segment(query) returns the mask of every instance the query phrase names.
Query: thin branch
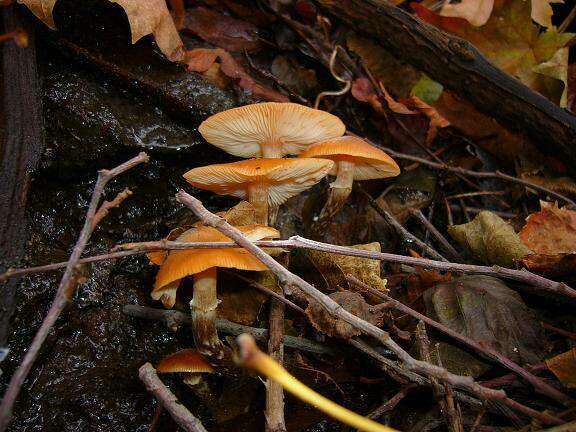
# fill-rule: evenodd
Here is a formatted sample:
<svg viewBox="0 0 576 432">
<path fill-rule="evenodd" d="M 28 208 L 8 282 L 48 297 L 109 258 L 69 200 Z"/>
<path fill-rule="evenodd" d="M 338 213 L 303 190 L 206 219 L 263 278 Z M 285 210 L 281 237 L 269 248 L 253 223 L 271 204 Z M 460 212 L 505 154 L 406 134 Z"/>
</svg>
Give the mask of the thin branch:
<svg viewBox="0 0 576 432">
<path fill-rule="evenodd" d="M 517 270 L 505 268 L 498 266 L 485 266 L 438 261 L 388 253 L 368 251 L 324 243 L 297 236 L 294 236 L 287 240 L 257 241 L 252 244 L 262 247 L 293 249 L 298 248 L 317 250 L 324 252 L 383 261 L 439 270 L 440 271 L 493 276 L 516 281 L 537 288 L 536 292 L 541 294 L 545 293 L 564 296 L 576 300 L 576 291 L 562 282 L 557 282 L 524 270 Z M 159 250 L 182 250 L 194 248 L 219 248 L 238 247 L 235 242 L 178 242 L 162 240 L 158 241 L 125 244 L 115 247 L 127 250 L 80 259 L 79 263 L 95 262 L 142 254 Z M 56 263 L 43 266 L 10 270 L 0 276 L 0 281 L 10 277 L 47 271 L 65 267 L 67 263 Z"/>
<path fill-rule="evenodd" d="M 13 406 L 25 379 L 37 357 L 48 334 L 64 309 L 71 300 L 79 280 L 77 273 L 77 268 L 80 258 L 95 227 L 94 222 L 98 206 L 106 185 L 111 179 L 140 164 L 148 161 L 149 157 L 144 152 L 111 170 L 100 170 L 98 177 L 87 212 L 83 228 L 66 266 L 66 270 L 61 280 L 52 304 L 40 328 L 36 334 L 20 365 L 11 379 L 0 406 L 0 432 L 5 431 L 11 419 Z"/>
<path fill-rule="evenodd" d="M 136 305 L 125 305 L 123 308 L 123 313 L 129 316 L 144 319 L 163 322 L 171 331 L 175 331 L 184 325 L 190 326 L 192 321 L 190 314 L 185 314 L 179 311 L 171 310 L 158 309 Z M 286 347 L 297 350 L 322 355 L 329 355 L 336 356 L 342 354 L 338 351 L 326 345 L 310 340 L 294 336 L 284 335 L 283 339 L 283 343 Z M 268 339 L 268 329 L 251 327 L 239 324 L 223 319 L 216 319 L 216 327 L 219 332 L 235 336 L 245 333 L 252 335 L 255 339 L 261 342 L 266 342 Z"/>
<path fill-rule="evenodd" d="M 284 391 L 282 386 L 274 380 L 268 378 L 265 383 L 266 389 L 265 428 L 265 432 L 286 432 L 284 412 Z M 283 343 L 284 329 L 284 318 L 285 304 L 272 297 L 270 304 L 269 322 L 268 355 L 283 366 L 284 358 L 284 347 Z"/>
<path fill-rule="evenodd" d="M 93 219 L 92 224 L 92 230 L 99 224 L 101 220 L 107 216 L 110 210 L 118 206 L 127 198 L 134 193 L 128 188 L 125 188 L 122 192 L 118 193 L 116 197 L 111 201 L 104 201 L 96 213 Z"/>
<path fill-rule="evenodd" d="M 408 160 L 420 163 L 434 169 L 451 172 L 469 177 L 484 178 L 492 178 L 499 179 L 519 184 L 543 193 L 563 201 L 576 208 L 576 202 L 566 196 L 551 190 L 543 186 L 497 171 L 490 172 L 486 171 L 474 171 L 448 165 L 444 163 L 435 162 L 419 157 L 399 152 L 374 142 L 364 137 L 365 140 L 387 152 L 392 156 L 399 159 Z"/>
<path fill-rule="evenodd" d="M 371 412 L 367 417 L 376 420 L 386 413 L 392 410 L 413 390 L 418 387 L 412 383 L 404 386 L 391 398 L 384 403 L 379 406 Z"/>
<path fill-rule="evenodd" d="M 464 260 L 460 254 L 449 242 L 438 230 L 422 213 L 419 209 L 411 209 L 410 212 L 434 237 L 450 255 L 454 259 L 459 262 L 463 262 Z"/>
<path fill-rule="evenodd" d="M 139 370 L 139 378 L 145 385 L 147 390 L 156 397 L 159 403 L 167 410 L 178 425 L 188 432 L 207 432 L 200 420 L 190 413 L 190 411 L 180 403 L 176 396 L 167 388 L 159 378 L 153 366 L 149 363 L 145 363 Z"/>
<path fill-rule="evenodd" d="M 374 338 L 396 354 L 402 362 L 404 367 L 410 371 L 424 374 L 467 391 L 481 398 L 495 400 L 508 400 L 504 391 L 497 391 L 480 386 L 472 377 L 456 375 L 440 367 L 414 358 L 396 343 L 388 333 L 372 324 L 365 321 L 347 311 L 332 299 L 298 276 L 292 273 L 276 261 L 269 255 L 246 238 L 240 231 L 229 224 L 222 218 L 208 211 L 201 202 L 181 189 L 176 196 L 178 201 L 190 208 L 206 225 L 215 228 L 244 248 L 276 274 L 282 285 L 297 288 L 303 293 L 320 304 L 330 315 L 339 318 L 368 335 Z M 539 417 L 548 424 L 562 424 L 561 420 L 550 415 L 536 412 Z"/>
<path fill-rule="evenodd" d="M 348 282 L 373 295 L 378 297 L 384 301 L 391 302 L 392 306 L 398 310 L 415 318 L 424 322 L 439 331 L 471 349 L 483 358 L 500 365 L 521 377 L 533 386 L 536 391 L 566 405 L 572 404 L 574 400 L 543 381 L 500 353 L 465 336 L 424 315 L 414 310 L 395 299 L 349 275 L 347 278 Z"/>
<path fill-rule="evenodd" d="M 398 234 L 408 243 L 413 243 L 419 247 L 422 251 L 426 253 L 431 257 L 439 261 L 447 262 L 449 261 L 433 248 L 415 236 L 403 227 L 399 222 L 365 191 L 361 188 L 359 188 L 360 192 L 364 195 L 374 209 L 389 225 L 393 227 Z"/>
</svg>

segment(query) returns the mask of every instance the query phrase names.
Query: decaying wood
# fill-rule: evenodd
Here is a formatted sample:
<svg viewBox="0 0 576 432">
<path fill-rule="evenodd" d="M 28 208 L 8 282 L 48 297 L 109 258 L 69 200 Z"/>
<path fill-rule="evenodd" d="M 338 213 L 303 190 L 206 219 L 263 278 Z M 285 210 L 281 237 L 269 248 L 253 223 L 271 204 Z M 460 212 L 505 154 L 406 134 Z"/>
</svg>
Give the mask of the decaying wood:
<svg viewBox="0 0 576 432">
<path fill-rule="evenodd" d="M 516 131 L 525 132 L 542 152 L 559 157 L 567 164 L 572 174 L 576 173 L 576 153 L 572 147 L 576 139 L 576 118 L 541 95 L 525 86 L 521 82 L 492 65 L 475 47 L 463 39 L 446 33 L 384 0 L 314 0 L 323 10 L 364 35 L 376 41 L 396 56 L 426 73 L 432 78 L 471 103 L 482 112 L 501 121 L 504 126 Z"/>
<path fill-rule="evenodd" d="M 65 307 L 70 303 L 77 286 L 81 281 L 78 270 L 80 258 L 95 227 L 94 220 L 100 209 L 105 209 L 106 203 L 99 207 L 101 197 L 108 182 L 117 176 L 138 165 L 148 161 L 148 155 L 142 152 L 137 156 L 122 164 L 110 170 L 105 169 L 100 171 L 92 195 L 85 219 L 84 224 L 66 267 L 55 296 L 49 310 L 19 366 L 10 381 L 0 406 L 0 432 L 4 432 L 8 426 L 12 416 L 12 409 L 22 386 L 36 359 L 50 331 L 60 316 Z"/>
<path fill-rule="evenodd" d="M 43 131 L 42 108 L 37 74 L 34 30 L 27 15 L 21 6 L 11 5 L 2 8 L 3 28 L 4 32 L 10 32 L 20 28 L 28 33 L 28 47 L 19 47 L 12 41 L 5 41 L 2 46 L 3 99 L 2 103 L 3 127 L 3 142 L 0 146 L 0 268 L 4 269 L 15 264 L 21 257 L 24 252 L 26 236 L 25 212 L 28 190 L 33 172 L 36 167 L 43 149 Z M 13 310 L 17 281 L 10 281 L 0 286 L 2 293 L 0 297 L 0 346 L 5 346 L 9 333 L 9 325 Z"/>
<path fill-rule="evenodd" d="M 162 406 L 167 410 L 178 425 L 188 432 L 207 432 L 200 420 L 190 413 L 190 412 L 162 382 L 157 375 L 156 371 L 150 363 L 145 363 L 139 370 L 139 378 L 145 385 L 148 391 L 154 395 Z"/>
</svg>

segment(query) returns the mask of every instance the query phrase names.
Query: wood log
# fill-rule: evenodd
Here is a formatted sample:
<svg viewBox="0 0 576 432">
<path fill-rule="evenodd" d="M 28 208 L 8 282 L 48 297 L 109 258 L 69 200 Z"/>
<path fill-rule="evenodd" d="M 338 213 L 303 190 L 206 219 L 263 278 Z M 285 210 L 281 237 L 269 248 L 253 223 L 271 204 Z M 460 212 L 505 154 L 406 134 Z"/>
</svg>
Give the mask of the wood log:
<svg viewBox="0 0 576 432">
<path fill-rule="evenodd" d="M 461 38 L 448 34 L 384 0 L 315 0 L 321 9 L 363 35 L 372 39 L 396 56 L 422 71 L 464 99 L 468 100 L 480 111 L 494 118 L 512 131 L 525 133 L 543 153 L 554 155 L 564 162 L 572 175 L 576 175 L 576 117 L 558 106 L 493 65 L 472 45 Z"/>
<path fill-rule="evenodd" d="M 20 28 L 27 32 L 29 39 L 28 48 L 20 48 L 12 41 L 6 41 L 2 46 L 3 90 L 3 138 L 0 150 L 0 266 L 3 270 L 7 267 L 15 265 L 24 252 L 26 236 L 25 212 L 27 195 L 32 173 L 40 159 L 43 147 L 42 109 L 36 65 L 36 52 L 34 42 L 34 30 L 27 12 L 19 4 L 2 8 L 3 32 L 9 32 Z M 0 299 L 0 347 L 6 343 L 9 333 L 9 323 L 14 307 L 14 300 L 18 279 L 5 282 L 0 288 L 2 295 Z"/>
</svg>

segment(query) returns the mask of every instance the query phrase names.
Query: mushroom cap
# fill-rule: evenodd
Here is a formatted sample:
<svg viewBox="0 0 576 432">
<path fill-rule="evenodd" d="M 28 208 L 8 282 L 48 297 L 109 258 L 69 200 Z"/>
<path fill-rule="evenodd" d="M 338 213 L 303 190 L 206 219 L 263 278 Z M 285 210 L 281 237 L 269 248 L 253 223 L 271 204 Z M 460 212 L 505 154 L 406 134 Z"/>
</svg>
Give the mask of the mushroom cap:
<svg viewBox="0 0 576 432">
<path fill-rule="evenodd" d="M 397 164 L 390 156 L 380 149 L 371 145 L 365 141 L 356 137 L 350 136 L 344 136 L 314 144 L 299 156 L 306 159 L 311 157 L 329 159 L 336 162 L 345 160 L 346 161 L 354 162 L 355 166 L 354 175 L 354 180 L 366 180 L 391 177 L 397 176 L 400 172 L 400 168 Z M 334 166 L 329 175 L 337 175 L 337 166 Z"/>
<path fill-rule="evenodd" d="M 194 349 L 184 349 L 168 356 L 162 359 L 157 366 L 156 370 L 161 373 L 210 373 L 214 372 L 213 366 L 209 363 L 207 361 L 204 356 Z"/>
<path fill-rule="evenodd" d="M 157 300 L 165 296 L 175 299 L 175 293 L 178 287 L 174 282 L 190 275 L 196 274 L 213 267 L 235 268 L 240 270 L 263 271 L 268 268 L 243 248 L 201 248 L 197 249 L 178 250 L 170 252 L 168 256 L 161 266 L 156 277 L 155 287 L 152 293 L 152 299 Z M 206 226 L 200 226 L 189 230 L 180 235 L 177 240 L 183 242 L 228 242 L 233 241 L 214 228 Z M 277 230 L 271 227 L 259 225 L 251 225 L 247 226 L 237 227 L 249 240 L 254 241 L 270 238 L 279 238 L 280 234 Z M 166 292 L 167 285 L 170 285 L 171 293 Z"/>
<path fill-rule="evenodd" d="M 327 112 L 292 103 L 265 102 L 238 107 L 215 114 L 204 121 L 198 129 L 204 138 L 210 143 L 233 155 L 245 158 L 256 157 L 263 157 L 263 147 L 270 145 L 277 145 L 281 143 L 281 155 L 292 154 L 297 154 L 306 149 L 312 143 L 341 136 L 345 131 L 345 126 L 339 118 Z"/>
<path fill-rule="evenodd" d="M 265 158 L 261 159 L 254 159 L 224 164 L 218 164 L 195 168 L 184 174 L 185 179 L 192 185 L 198 188 L 209 190 L 219 194 L 235 196 L 242 199 L 248 199 L 248 186 L 261 183 L 268 185 L 269 194 L 268 201 L 270 206 L 279 206 L 291 197 L 296 195 L 309 188 L 325 177 L 334 165 L 332 161 L 324 159 L 302 158 L 285 159 L 275 158 Z"/>
</svg>

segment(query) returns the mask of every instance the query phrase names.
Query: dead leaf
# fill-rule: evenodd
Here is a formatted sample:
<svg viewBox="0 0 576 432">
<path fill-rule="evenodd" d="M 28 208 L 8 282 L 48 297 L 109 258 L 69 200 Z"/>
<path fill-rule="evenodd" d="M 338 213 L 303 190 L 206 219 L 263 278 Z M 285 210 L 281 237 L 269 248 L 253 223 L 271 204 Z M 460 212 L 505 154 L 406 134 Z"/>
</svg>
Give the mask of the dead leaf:
<svg viewBox="0 0 576 432">
<path fill-rule="evenodd" d="M 258 82 L 246 73 L 243 67 L 239 65 L 230 53 L 220 48 L 214 49 L 197 48 L 186 52 L 185 60 L 189 71 L 203 73 L 209 70 L 215 63 L 217 59 L 220 61 L 220 71 L 226 76 L 232 79 L 243 89 L 256 99 L 279 102 L 288 102 L 290 98 Z"/>
<path fill-rule="evenodd" d="M 403 98 L 410 96 L 411 90 L 421 77 L 421 73 L 408 64 L 401 61 L 386 50 L 383 47 L 372 40 L 364 38 L 355 33 L 349 32 L 346 38 L 346 42 L 350 50 L 359 56 L 363 64 L 371 73 L 377 82 L 382 82 L 386 88 L 393 93 L 396 97 Z"/>
<path fill-rule="evenodd" d="M 553 14 L 553 10 L 551 6 L 552 3 L 556 3 L 559 4 L 565 2 L 562 0 L 531 0 L 531 18 L 536 22 L 541 25 L 545 27 L 551 27 L 552 23 L 551 19 Z"/>
<path fill-rule="evenodd" d="M 532 252 L 520 239 L 519 235 L 514 231 L 513 227 L 500 217 L 488 211 L 482 211 L 470 222 L 465 224 L 449 226 L 448 230 L 449 234 L 463 247 L 470 251 L 474 257 L 485 264 L 498 265 L 506 267 L 512 267 L 516 261 L 520 261 L 524 257 Z"/>
<path fill-rule="evenodd" d="M 409 99 L 409 105 L 423 114 L 430 120 L 429 127 L 426 136 L 426 144 L 428 145 L 432 143 L 438 132 L 438 129 L 450 126 L 450 122 L 445 118 L 433 107 L 429 105 L 413 94 Z"/>
<path fill-rule="evenodd" d="M 572 253 L 576 252 L 576 212 L 558 207 L 557 203 L 553 203 L 541 202 L 541 208 L 540 212 L 531 214 L 527 217 L 525 225 L 520 232 L 520 238 L 525 245 L 537 253 L 546 254 Z"/>
<path fill-rule="evenodd" d="M 531 13 L 524 0 L 495 0 L 493 11 L 487 23 L 481 27 L 474 27 L 464 19 L 447 17 L 438 15 L 418 3 L 410 3 L 418 16 L 427 21 L 441 28 L 457 35 L 469 41 L 499 68 L 517 78 L 529 87 L 558 104 L 562 98 L 567 83 L 556 79 L 567 75 L 567 64 L 553 59 L 557 54 L 574 35 L 566 33 L 558 33 L 554 27 L 541 32 L 539 27 L 532 22 Z M 538 69 L 539 65 L 545 64 L 552 61 L 555 67 L 548 66 Z M 563 87 L 558 92 L 558 85 L 554 85 L 554 80 Z"/>
<path fill-rule="evenodd" d="M 258 28 L 252 24 L 219 13 L 213 10 L 202 7 L 197 7 L 188 10 L 186 14 L 184 31 L 192 33 L 198 36 L 204 40 L 228 51 L 237 52 L 241 52 L 245 50 L 252 51 L 259 49 L 262 46 L 257 36 Z"/>
<path fill-rule="evenodd" d="M 522 259 L 522 265 L 531 271 L 539 274 L 543 274 L 549 277 L 563 277 L 576 274 L 576 253 L 570 253 L 568 254 L 534 254 L 528 255 Z"/>
<path fill-rule="evenodd" d="M 298 94 L 303 95 L 310 95 L 318 86 L 316 72 L 312 69 L 304 68 L 293 56 L 283 55 L 277 55 L 273 61 L 271 67 L 272 74 Z"/>
<path fill-rule="evenodd" d="M 351 275 L 363 282 L 379 290 L 386 292 L 386 280 L 380 277 L 380 262 L 376 260 L 327 253 L 318 251 L 308 250 L 307 256 L 319 273 L 322 274 L 327 282 L 327 288 L 330 290 L 335 290 L 339 288 L 348 288 L 348 283 L 345 276 Z M 381 251 L 380 243 L 374 242 L 370 244 L 350 246 L 356 249 L 377 252 Z"/>
<path fill-rule="evenodd" d="M 232 275 L 223 272 L 219 272 L 218 279 L 218 298 L 220 301 L 217 310 L 218 317 L 224 318 L 230 321 L 246 325 L 252 325 L 256 321 L 264 303 L 268 300 L 268 296 L 257 290 L 248 286 Z M 265 272 L 250 273 L 249 277 L 266 286 L 277 291 L 277 280 L 273 278 L 274 274 L 270 278 L 270 272 L 264 271 Z"/>
<path fill-rule="evenodd" d="M 337 337 L 347 339 L 360 335 L 362 332 L 348 323 L 331 315 L 317 302 L 312 299 L 306 309 L 306 313 L 313 326 L 319 331 L 333 337 Z M 379 308 L 370 306 L 361 295 L 355 292 L 347 291 L 340 291 L 329 295 L 330 298 L 342 306 L 342 308 L 364 320 L 378 326 L 382 325 L 383 314 Z"/>
<path fill-rule="evenodd" d="M 424 292 L 433 287 L 440 282 L 449 282 L 452 278 L 452 273 L 441 274 L 438 270 L 425 269 L 417 266 L 415 267 L 416 273 L 409 274 L 406 280 L 408 301 L 411 303 L 417 300 Z"/>
<path fill-rule="evenodd" d="M 143 37 L 150 34 L 153 35 L 159 48 L 166 57 L 171 61 L 182 61 L 184 54 L 184 48 L 173 19 L 169 11 L 165 0 L 149 0 L 145 1 L 137 0 L 109 0 L 110 2 L 119 4 L 125 11 L 130 24 L 132 39 L 132 43 L 135 43 Z M 53 10 L 57 0 L 18 0 L 18 2 L 25 5 L 41 20 L 51 28 L 55 28 L 53 14 Z"/>
<path fill-rule="evenodd" d="M 483 26 L 488 20 L 492 12 L 494 4 L 494 0 L 463 0 L 460 2 L 454 2 L 454 3 L 447 1 L 443 6 L 440 12 L 440 16 L 449 17 L 462 18 L 466 20 L 474 26 Z"/>
<path fill-rule="evenodd" d="M 491 348 L 520 364 L 536 364 L 543 358 L 546 348 L 546 340 L 539 323 L 519 295 L 500 280 L 494 277 L 473 275 L 461 277 L 448 282 L 438 284 L 436 287 L 425 292 L 424 297 L 428 316 L 455 331 L 473 340 Z M 477 376 L 487 369 L 487 365 L 461 349 L 446 343 L 440 343 L 439 350 L 442 362 L 447 369 L 454 373 Z"/>
<path fill-rule="evenodd" d="M 571 350 L 556 356 L 545 361 L 548 367 L 561 382 L 568 388 L 576 388 L 576 348 L 572 348 Z"/>
</svg>

